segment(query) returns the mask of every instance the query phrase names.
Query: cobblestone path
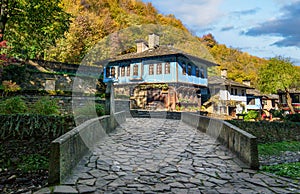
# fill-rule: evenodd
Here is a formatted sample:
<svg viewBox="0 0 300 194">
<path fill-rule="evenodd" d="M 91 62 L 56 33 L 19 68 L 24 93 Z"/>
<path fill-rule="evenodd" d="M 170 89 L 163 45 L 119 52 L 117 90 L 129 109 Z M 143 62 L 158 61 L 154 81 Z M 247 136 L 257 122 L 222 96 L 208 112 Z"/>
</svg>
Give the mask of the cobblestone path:
<svg viewBox="0 0 300 194">
<path fill-rule="evenodd" d="M 90 155 L 85 157 L 74 171 L 72 177 L 64 183 L 64 185 L 55 187 L 55 192 L 82 193 L 184 193 L 217 193 L 239 193 L 243 194 L 254 193 L 300 193 L 300 188 L 299 184 L 292 180 L 265 173 L 259 173 L 244 167 L 239 161 L 235 159 L 231 153 L 212 138 L 205 134 L 195 130 L 180 121 L 175 120 L 153 119 L 127 119 L 126 123 L 100 141 Z"/>
</svg>

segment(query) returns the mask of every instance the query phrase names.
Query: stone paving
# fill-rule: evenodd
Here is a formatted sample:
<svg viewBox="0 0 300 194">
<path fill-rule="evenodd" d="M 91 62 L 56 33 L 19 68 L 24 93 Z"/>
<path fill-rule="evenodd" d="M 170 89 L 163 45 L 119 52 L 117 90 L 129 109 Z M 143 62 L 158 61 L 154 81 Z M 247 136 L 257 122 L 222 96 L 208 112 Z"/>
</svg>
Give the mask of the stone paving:
<svg viewBox="0 0 300 194">
<path fill-rule="evenodd" d="M 150 193 L 198 193 L 209 194 L 238 193 L 242 194 L 247 193 L 300 193 L 300 184 L 292 180 L 265 173 L 259 173 L 246 167 L 214 139 L 205 134 L 195 130 L 178 120 L 150 119 L 145 119 L 127 119 L 126 123 L 100 141 L 90 155 L 85 157 L 74 171 L 72 176 L 60 186 L 54 187 L 54 193 Z M 45 193 L 49 192 L 48 187 L 36 193 Z"/>
</svg>

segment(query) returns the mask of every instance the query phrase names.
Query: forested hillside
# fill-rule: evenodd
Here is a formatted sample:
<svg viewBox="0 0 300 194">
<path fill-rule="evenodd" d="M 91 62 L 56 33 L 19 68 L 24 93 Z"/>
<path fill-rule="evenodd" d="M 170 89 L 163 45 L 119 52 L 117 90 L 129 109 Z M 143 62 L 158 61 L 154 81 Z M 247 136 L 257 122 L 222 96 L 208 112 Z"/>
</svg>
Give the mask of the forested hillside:
<svg viewBox="0 0 300 194">
<path fill-rule="evenodd" d="M 72 14 L 72 20 L 69 31 L 65 34 L 65 38 L 57 39 L 56 46 L 47 51 L 46 59 L 64 62 L 77 63 L 79 64 L 90 48 L 91 48 L 102 39 L 108 35 L 119 30 L 132 26 L 144 24 L 156 24 L 172 26 L 185 33 L 190 34 L 187 28 L 183 25 L 181 21 L 177 19 L 172 15 L 163 15 L 158 13 L 157 9 L 153 7 L 151 3 L 144 3 L 138 0 L 62 0 L 62 5 L 65 11 Z M 224 68 L 228 68 L 228 78 L 241 82 L 244 79 L 250 79 L 255 86 L 257 82 L 257 74 L 260 66 L 267 63 L 267 60 L 252 56 L 247 53 L 242 52 L 237 49 L 229 48 L 225 45 L 218 43 L 210 33 L 194 40 L 204 44 L 214 59 L 216 63 L 220 64 L 220 67 L 212 71 L 213 74 L 217 74 L 219 69 Z M 186 45 L 183 47 L 191 52 L 197 53 L 198 47 L 191 47 Z M 179 46 L 184 44 L 179 44 Z"/>
<path fill-rule="evenodd" d="M 114 32 L 134 25 L 149 24 L 155 24 L 170 25 L 180 29 L 186 32 L 189 32 L 178 19 L 171 15 L 164 16 L 164 15 L 158 13 L 151 3 L 146 4 L 138 0 L 62 0 L 62 5 L 66 11 L 72 14 L 72 22 L 69 31 L 66 35 L 66 39 L 59 39 L 56 44 L 48 53 L 46 57 L 48 60 L 52 60 L 66 62 L 79 63 L 90 48 L 93 46 L 104 37 Z"/>
</svg>

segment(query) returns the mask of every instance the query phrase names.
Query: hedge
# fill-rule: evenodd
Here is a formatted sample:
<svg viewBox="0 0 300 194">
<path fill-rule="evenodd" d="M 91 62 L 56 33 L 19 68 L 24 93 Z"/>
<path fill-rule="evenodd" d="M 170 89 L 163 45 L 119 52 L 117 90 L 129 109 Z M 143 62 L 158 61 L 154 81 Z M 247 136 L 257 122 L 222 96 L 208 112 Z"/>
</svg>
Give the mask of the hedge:
<svg viewBox="0 0 300 194">
<path fill-rule="evenodd" d="M 284 141 L 300 141 L 300 123 L 292 122 L 270 122 L 266 121 L 250 122 L 245 121 L 231 120 L 232 121 L 227 121 L 246 131 L 257 137 L 259 143 L 277 142 Z"/>
</svg>

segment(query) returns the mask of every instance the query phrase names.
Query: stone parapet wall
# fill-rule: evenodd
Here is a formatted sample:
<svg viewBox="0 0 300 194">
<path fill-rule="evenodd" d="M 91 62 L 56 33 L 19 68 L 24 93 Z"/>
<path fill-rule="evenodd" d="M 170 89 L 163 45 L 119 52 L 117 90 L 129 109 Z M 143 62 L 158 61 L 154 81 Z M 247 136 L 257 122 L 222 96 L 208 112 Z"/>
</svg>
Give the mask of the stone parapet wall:
<svg viewBox="0 0 300 194">
<path fill-rule="evenodd" d="M 194 127 L 205 133 L 206 133 L 213 137 L 225 146 L 234 153 L 237 157 L 251 168 L 254 169 L 259 169 L 259 163 L 257 143 L 257 139 L 256 137 L 225 121 L 220 120 L 207 117 L 191 113 L 182 113 L 181 120 L 189 125 Z"/>
<path fill-rule="evenodd" d="M 97 118 L 92 119 L 85 122 L 80 125 L 67 133 L 54 140 L 51 144 L 50 158 L 49 163 L 49 174 L 48 183 L 51 185 L 55 184 L 59 184 L 66 179 L 72 170 L 78 163 L 82 159 L 84 155 L 88 154 L 91 148 L 93 148 L 94 144 L 101 140 L 108 133 L 112 131 L 121 123 L 126 122 L 126 116 L 125 112 L 120 112 L 111 117 L 107 115 Z"/>
</svg>

